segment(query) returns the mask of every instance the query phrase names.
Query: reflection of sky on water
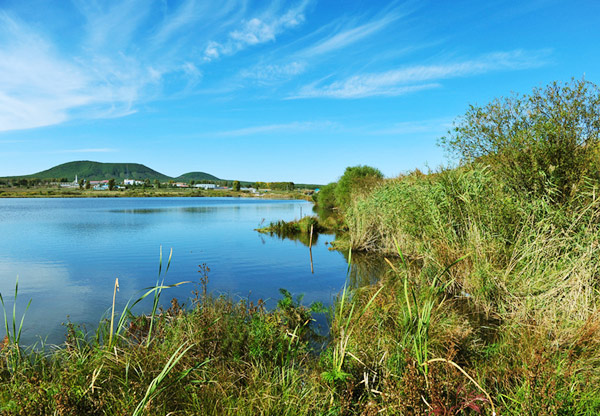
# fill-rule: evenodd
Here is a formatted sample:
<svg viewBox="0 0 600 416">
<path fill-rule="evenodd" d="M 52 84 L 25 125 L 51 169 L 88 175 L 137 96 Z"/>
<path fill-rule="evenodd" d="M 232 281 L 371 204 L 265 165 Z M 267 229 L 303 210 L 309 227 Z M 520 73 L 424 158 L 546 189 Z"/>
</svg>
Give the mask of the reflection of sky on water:
<svg viewBox="0 0 600 416">
<path fill-rule="evenodd" d="M 60 337 L 65 333 L 60 323 L 65 321 L 66 314 L 84 316 L 92 305 L 88 300 L 92 291 L 90 287 L 70 281 L 68 268 L 58 264 L 48 263 L 28 263 L 0 256 L 0 291 L 4 298 L 10 323 L 12 313 L 16 276 L 20 275 L 17 302 L 17 321 L 19 322 L 28 302 L 32 298 L 32 305 L 26 315 L 23 328 L 22 339 L 25 343 L 31 343 L 38 336 Z M 3 337 L 6 331 L 0 331 Z"/>
<path fill-rule="evenodd" d="M 277 201 L 225 198 L 121 198 L 111 199 L 0 199 L 0 290 L 11 309 L 15 278 L 19 275 L 19 308 L 24 308 L 29 298 L 34 299 L 25 319 L 23 341 L 28 344 L 45 335 L 50 343 L 62 343 L 65 330 L 61 325 L 69 316 L 72 321 L 94 328 L 111 305 L 114 280 L 117 276 L 121 285 L 116 301 L 121 308 L 130 297 L 138 297 L 142 289 L 156 283 L 158 269 L 159 247 L 163 246 L 164 261 L 173 247 L 173 259 L 165 283 L 184 281 L 199 282 L 198 264 L 205 263 L 210 267 L 209 290 L 238 297 L 270 299 L 271 306 L 280 298 L 279 289 L 283 287 L 295 294 L 305 293 L 304 302 L 321 301 L 327 304 L 343 285 L 346 268 L 344 257 L 339 253 L 329 251 L 324 242 L 333 240 L 333 236 L 322 235 L 313 248 L 314 274 L 310 272 L 309 250 L 300 242 L 262 235 L 253 230 L 262 223 L 299 218 L 301 209 L 304 215 L 310 212 L 311 204 L 302 201 Z M 185 301 L 196 286 L 190 284 L 163 292 L 165 305 L 174 295 Z"/>
</svg>

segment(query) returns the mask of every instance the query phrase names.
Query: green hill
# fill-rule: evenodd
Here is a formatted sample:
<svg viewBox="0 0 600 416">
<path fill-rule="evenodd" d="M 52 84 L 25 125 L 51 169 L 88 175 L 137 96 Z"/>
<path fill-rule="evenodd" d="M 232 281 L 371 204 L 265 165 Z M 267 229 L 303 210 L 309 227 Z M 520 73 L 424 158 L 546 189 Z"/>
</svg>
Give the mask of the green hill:
<svg viewBox="0 0 600 416">
<path fill-rule="evenodd" d="M 74 181 L 76 174 L 80 179 L 95 180 L 101 180 L 113 178 L 118 179 L 126 179 L 124 178 L 143 180 L 147 178 L 151 180 L 157 179 L 161 181 L 167 181 L 173 178 L 153 170 L 144 165 L 135 163 L 105 163 L 89 161 L 76 161 L 59 165 L 44 171 L 39 172 L 34 174 L 21 176 L 23 178 L 38 178 L 42 179 L 51 178 L 60 178 L 64 177 Z"/>
<path fill-rule="evenodd" d="M 147 178 L 153 181 L 157 179 L 162 182 L 171 181 L 169 180 L 188 182 L 192 180 L 197 181 L 218 181 L 220 179 L 213 175 L 203 172 L 189 172 L 174 178 L 156 171 L 144 165 L 136 163 L 106 163 L 90 161 L 75 161 L 62 164 L 43 171 L 28 175 L 14 176 L 0 179 L 25 178 L 49 179 L 56 178 L 66 178 L 70 181 L 75 179 L 76 175 L 79 179 L 96 180 L 101 180 L 113 178 L 120 182 L 124 179 L 132 179 L 143 180 Z"/>
<path fill-rule="evenodd" d="M 224 180 L 205 172 L 196 171 L 183 174 L 177 177 L 171 177 L 156 171 L 144 165 L 136 163 L 106 163 L 90 161 L 74 161 L 55 166 L 51 168 L 34 174 L 6 177 L 0 177 L 0 180 L 29 179 L 46 179 L 65 178 L 69 181 L 73 181 L 77 175 L 78 179 L 95 180 L 101 180 L 114 178 L 120 184 L 124 179 L 149 180 L 153 181 L 157 179 L 162 182 L 166 182 L 172 180 L 176 182 L 184 182 L 188 183 L 192 180 L 196 182 L 209 181 L 224 181 Z M 314 189 L 320 185 L 297 184 L 296 187 Z M 253 181 L 240 181 L 241 186 L 253 186 Z M 233 182 L 232 179 L 227 182 Z"/>
<path fill-rule="evenodd" d="M 189 182 L 193 180 L 197 182 L 202 181 L 216 181 L 220 180 L 220 179 L 210 174 L 203 172 L 190 172 L 181 175 L 174 179 L 176 181 L 185 182 Z"/>
</svg>

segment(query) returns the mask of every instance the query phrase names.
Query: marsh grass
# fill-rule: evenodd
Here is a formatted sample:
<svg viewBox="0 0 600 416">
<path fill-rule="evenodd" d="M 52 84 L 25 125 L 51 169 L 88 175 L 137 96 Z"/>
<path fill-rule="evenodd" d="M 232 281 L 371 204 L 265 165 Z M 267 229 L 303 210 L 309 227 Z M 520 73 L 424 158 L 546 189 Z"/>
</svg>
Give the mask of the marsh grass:
<svg viewBox="0 0 600 416">
<path fill-rule="evenodd" d="M 300 297 L 295 298 L 285 290 L 276 310 L 267 311 L 262 300 L 256 304 L 243 301 L 235 302 L 225 297 L 214 297 L 206 290 L 207 276 L 202 276 L 202 290 L 196 292 L 191 308 L 184 308 L 174 299 L 168 309 L 157 308 L 154 317 L 133 314 L 133 308 L 143 299 L 174 286 L 161 284 L 147 290 L 137 299 L 128 303 L 114 324 L 115 333 L 112 341 L 108 335 L 108 320 L 102 322 L 92 337 L 76 324 L 69 324 L 66 343 L 57 349 L 29 353 L 9 371 L 5 363 L 0 370 L 0 414 L 168 414 L 306 414 L 325 405 L 314 401 L 314 394 L 325 388 L 313 367 L 315 359 L 310 347 L 312 311 L 323 311 L 319 305 L 302 306 Z M 6 357 L 9 349 L 2 349 L 1 354 Z M 313 375 L 318 384 L 311 383 Z M 283 403 L 277 397 L 286 398 Z"/>
<path fill-rule="evenodd" d="M 402 341 L 396 346 L 426 374 L 420 392 L 426 409 L 437 414 L 450 414 L 485 391 L 477 407 L 483 412 L 495 402 L 498 414 L 597 414 L 600 410 L 600 347 L 598 242 L 600 238 L 600 216 L 597 185 L 591 180 L 566 205 L 557 204 L 552 195 L 545 197 L 516 194 L 506 187 L 485 167 L 473 165 L 426 175 L 410 175 L 384 182 L 369 195 L 355 198 L 346 215 L 349 228 L 349 245 L 358 250 L 383 253 L 398 259 L 393 265 L 398 293 L 394 299 L 386 299 L 385 318 L 378 321 L 395 324 L 377 333 L 395 332 Z M 431 367 L 427 362 L 454 362 L 477 382 L 482 391 L 472 391 L 451 406 L 453 401 L 469 387 L 449 365 Z M 397 305 L 401 316 L 395 318 L 389 305 Z"/>
<path fill-rule="evenodd" d="M 4 299 L 4 298 L 0 292 L 0 303 L 2 304 L 5 328 L 6 333 L 5 338 L 2 344 L 2 350 L 9 350 L 7 358 L 11 362 L 13 367 L 17 364 L 21 356 L 20 340 L 25 316 L 31 304 L 31 298 L 29 301 L 21 318 L 19 325 L 17 326 L 17 313 L 16 308 L 18 292 L 18 276 L 15 283 L 15 289 L 13 301 L 12 316 L 11 320 L 12 326 L 12 334 L 10 329 L 8 315 Z"/>
</svg>

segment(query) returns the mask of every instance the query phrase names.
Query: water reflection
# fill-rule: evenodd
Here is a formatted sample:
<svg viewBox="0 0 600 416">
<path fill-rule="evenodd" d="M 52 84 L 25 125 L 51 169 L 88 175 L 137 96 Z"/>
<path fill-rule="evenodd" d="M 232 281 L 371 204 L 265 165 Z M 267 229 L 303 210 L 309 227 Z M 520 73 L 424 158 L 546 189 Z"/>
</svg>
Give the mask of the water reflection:
<svg viewBox="0 0 600 416">
<path fill-rule="evenodd" d="M 282 240 L 289 240 L 299 242 L 308 248 L 311 244 L 311 238 L 310 234 L 306 233 L 291 233 L 273 232 L 265 233 L 272 237 Z M 312 244 L 317 244 L 319 240 L 319 233 L 314 232 L 312 238 Z"/>
<path fill-rule="evenodd" d="M 374 284 L 388 273 L 392 272 L 391 268 L 383 256 L 366 253 L 354 252 L 352 255 L 350 268 L 346 270 L 347 278 L 347 283 L 349 287 L 356 288 Z M 310 235 L 306 233 L 286 233 L 271 232 L 267 233 L 259 233 L 264 244 L 264 239 L 262 236 L 268 236 L 275 239 L 299 242 L 304 246 L 308 248 L 310 245 Z M 349 252 L 344 250 L 335 250 L 328 244 L 337 237 L 332 234 L 323 234 L 313 233 L 312 245 L 317 245 L 320 237 L 331 252 L 336 253 L 343 258 L 347 264 L 349 257 Z M 391 258 L 393 264 L 397 263 L 399 259 Z"/>
<path fill-rule="evenodd" d="M 130 297 L 138 297 L 142 289 L 155 284 L 158 268 L 158 252 L 161 245 L 166 252 L 172 247 L 174 254 L 166 283 L 198 280 L 198 264 L 207 263 L 211 269 L 208 288 L 214 293 L 257 300 L 262 297 L 272 308 L 280 297 L 279 288 L 285 288 L 294 295 L 303 294 L 306 305 L 317 300 L 329 305 L 345 283 L 346 262 L 340 253 L 330 251 L 325 243 L 334 237 L 322 235 L 313 239 L 314 275 L 311 271 L 307 241 L 282 239 L 265 235 L 256 238 L 255 228 L 262 222 L 293 220 L 310 211 L 312 204 L 302 201 L 283 201 L 198 198 L 28 199 L 12 200 L 0 198 L 0 290 L 11 311 L 15 279 L 19 275 L 18 314 L 24 309 L 29 299 L 34 299 L 25 319 L 22 342 L 29 345 L 42 337 L 50 343 L 63 343 L 65 329 L 60 325 L 68 319 L 94 329 L 111 304 L 114 279 L 118 276 L 121 288 L 117 296 L 117 309 L 121 309 Z M 164 292 L 163 302 L 167 305 L 173 296 L 185 303 L 195 286 L 191 284 Z M 140 304 L 138 313 L 148 312 L 150 305 Z M 0 338 L 5 335 L 1 327 Z"/>
<path fill-rule="evenodd" d="M 352 255 L 350 269 L 348 275 L 348 283 L 349 287 L 356 288 L 374 284 L 391 271 L 390 267 L 382 256 L 375 256 L 371 254 L 359 253 L 354 252 Z M 348 252 L 343 252 L 344 259 L 348 260 Z"/>
<path fill-rule="evenodd" d="M 61 324 L 68 314 L 85 315 L 85 311 L 94 306 L 86 299 L 93 290 L 85 285 L 70 281 L 68 269 L 63 265 L 52 263 L 39 263 L 23 262 L 15 259 L 4 258 L 0 259 L 0 293 L 2 293 L 10 320 L 12 316 L 16 278 L 20 275 L 16 310 L 18 323 L 25 310 L 28 300 L 32 299 L 32 306 L 27 312 L 24 323 L 22 338 L 23 344 L 30 344 L 39 340 L 38 336 L 43 337 L 48 337 L 53 339 L 62 337 L 64 331 Z M 63 308 L 55 307 L 64 304 Z M 4 331 L 0 334 L 4 337 Z"/>
<path fill-rule="evenodd" d="M 233 206 L 234 207 L 181 207 L 159 208 L 130 209 L 113 210 L 109 211 L 114 213 L 135 214 L 146 214 L 169 213 L 178 212 L 195 214 L 202 213 L 200 214 L 212 213 L 225 210 L 223 209 L 238 210 L 241 208 Z"/>
</svg>

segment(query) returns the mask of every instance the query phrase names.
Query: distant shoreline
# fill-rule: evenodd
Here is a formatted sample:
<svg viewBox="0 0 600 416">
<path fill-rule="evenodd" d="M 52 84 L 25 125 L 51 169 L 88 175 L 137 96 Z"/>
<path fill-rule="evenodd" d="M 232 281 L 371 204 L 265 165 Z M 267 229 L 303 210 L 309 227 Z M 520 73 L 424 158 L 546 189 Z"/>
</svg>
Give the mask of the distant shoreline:
<svg viewBox="0 0 600 416">
<path fill-rule="evenodd" d="M 312 201 L 311 196 L 302 192 L 290 191 L 274 191 L 259 193 L 254 193 L 241 191 L 221 190 L 171 189 L 147 189 L 119 190 L 111 191 L 60 189 L 51 188 L 31 189 L 20 189 L 0 189 L 0 199 L 25 198 L 119 198 L 128 197 L 132 198 L 155 197 L 226 197 L 269 199 L 278 199 L 303 200 Z"/>
</svg>

